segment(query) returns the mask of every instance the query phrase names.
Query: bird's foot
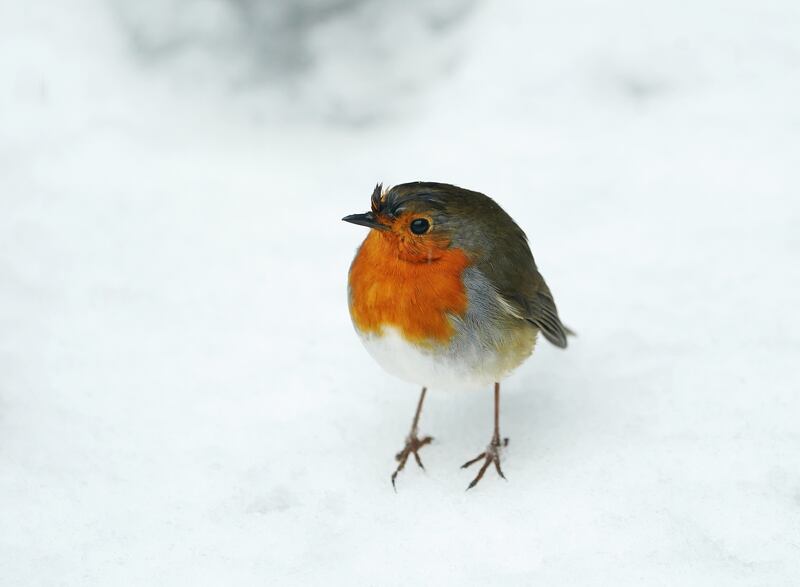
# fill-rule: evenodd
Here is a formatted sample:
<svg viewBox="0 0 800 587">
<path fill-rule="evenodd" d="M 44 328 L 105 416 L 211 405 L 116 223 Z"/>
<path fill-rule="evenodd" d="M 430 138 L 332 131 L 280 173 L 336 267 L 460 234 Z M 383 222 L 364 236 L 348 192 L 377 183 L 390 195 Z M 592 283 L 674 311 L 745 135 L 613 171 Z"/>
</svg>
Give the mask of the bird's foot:
<svg viewBox="0 0 800 587">
<path fill-rule="evenodd" d="M 426 436 L 420 439 L 417 435 L 415 430 L 406 439 L 405 447 L 401 451 L 396 454 L 395 458 L 399 463 L 396 469 L 391 476 L 391 482 L 396 492 L 396 478 L 399 472 L 403 470 L 409 457 L 413 455 L 418 466 L 424 470 L 425 468 L 418 454 L 419 449 L 426 445 L 431 443 L 433 439 L 431 436 Z"/>
<path fill-rule="evenodd" d="M 490 464 L 494 464 L 496 470 L 501 478 L 506 479 L 502 471 L 500 464 L 501 458 L 500 459 L 501 450 L 508 445 L 509 438 L 500 439 L 499 435 L 495 434 L 484 452 L 480 454 L 476 457 L 466 462 L 461 468 L 465 469 L 483 459 L 483 463 L 477 475 L 468 486 L 467 490 L 473 488 L 483 477 Z"/>
</svg>

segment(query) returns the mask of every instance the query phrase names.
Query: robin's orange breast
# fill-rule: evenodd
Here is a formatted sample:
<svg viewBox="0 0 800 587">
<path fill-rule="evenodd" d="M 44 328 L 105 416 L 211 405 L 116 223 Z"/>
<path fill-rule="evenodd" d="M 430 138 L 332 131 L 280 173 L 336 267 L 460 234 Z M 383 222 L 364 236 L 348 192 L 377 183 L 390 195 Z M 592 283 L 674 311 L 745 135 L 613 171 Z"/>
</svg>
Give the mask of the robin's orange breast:
<svg viewBox="0 0 800 587">
<path fill-rule="evenodd" d="M 349 278 L 351 315 L 355 325 L 362 333 L 382 335 L 386 326 L 395 327 L 406 341 L 425 346 L 447 343 L 455 332 L 447 314 L 463 315 L 467 308 L 467 295 L 462 278 L 463 271 L 471 264 L 467 255 L 460 249 L 443 249 L 438 251 L 435 260 L 427 259 L 410 260 L 402 257 L 402 243 L 397 243 L 397 235 L 372 230 L 368 235 L 358 252 L 350 268 Z"/>
</svg>

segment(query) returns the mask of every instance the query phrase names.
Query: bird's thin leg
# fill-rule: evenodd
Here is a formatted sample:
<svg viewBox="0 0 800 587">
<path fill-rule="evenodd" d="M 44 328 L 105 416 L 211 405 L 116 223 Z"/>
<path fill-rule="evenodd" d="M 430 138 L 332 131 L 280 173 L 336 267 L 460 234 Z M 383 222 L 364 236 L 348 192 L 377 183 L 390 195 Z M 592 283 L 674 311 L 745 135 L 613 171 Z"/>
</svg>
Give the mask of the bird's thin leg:
<svg viewBox="0 0 800 587">
<path fill-rule="evenodd" d="M 508 445 L 508 437 L 501 440 L 499 430 L 499 415 L 500 405 L 499 401 L 500 391 L 500 383 L 496 382 L 494 388 L 494 429 L 491 441 L 484 452 L 462 465 L 462 468 L 467 468 L 472 465 L 483 459 L 484 462 L 477 475 L 469 485 L 467 489 L 473 488 L 483 477 L 490 464 L 494 464 L 496 471 L 504 480 L 505 478 L 500 465 L 500 456 L 501 448 Z"/>
<path fill-rule="evenodd" d="M 391 476 L 391 482 L 396 491 L 396 478 L 399 472 L 403 470 L 410 455 L 413 455 L 418 466 L 424 470 L 424 467 L 417 451 L 424 446 L 431 443 L 433 438 L 429 436 L 425 436 L 421 440 L 418 436 L 418 425 L 421 412 L 427 389 L 423 386 L 420 396 L 409 435 L 407 436 L 404 448 L 396 454 L 395 458 L 398 462 L 398 466 Z"/>
</svg>

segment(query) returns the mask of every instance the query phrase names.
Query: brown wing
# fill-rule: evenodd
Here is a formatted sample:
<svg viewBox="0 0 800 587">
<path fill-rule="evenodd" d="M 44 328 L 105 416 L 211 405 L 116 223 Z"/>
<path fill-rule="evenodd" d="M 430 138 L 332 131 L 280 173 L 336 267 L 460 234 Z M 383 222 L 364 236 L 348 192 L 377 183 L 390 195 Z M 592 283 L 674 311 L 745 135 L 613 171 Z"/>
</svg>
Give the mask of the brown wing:
<svg viewBox="0 0 800 587">
<path fill-rule="evenodd" d="M 503 299 L 503 304 L 511 314 L 519 318 L 526 320 L 538 328 L 549 342 L 560 348 L 567 348 L 567 336 L 575 334 L 562 324 L 554 301 L 549 289 L 541 276 L 537 274 L 541 284 L 539 289 L 531 295 L 524 296 L 519 294 L 500 293 Z"/>
<path fill-rule="evenodd" d="M 495 237 L 491 246 L 492 254 L 484 258 L 479 264 L 482 270 L 488 274 L 498 289 L 502 304 L 510 313 L 518 318 L 526 320 L 538 328 L 549 342 L 560 348 L 567 348 L 567 336 L 573 333 L 562 324 L 551 291 L 537 268 L 525 234 L 507 214 L 503 213 L 494 218 Z"/>
</svg>

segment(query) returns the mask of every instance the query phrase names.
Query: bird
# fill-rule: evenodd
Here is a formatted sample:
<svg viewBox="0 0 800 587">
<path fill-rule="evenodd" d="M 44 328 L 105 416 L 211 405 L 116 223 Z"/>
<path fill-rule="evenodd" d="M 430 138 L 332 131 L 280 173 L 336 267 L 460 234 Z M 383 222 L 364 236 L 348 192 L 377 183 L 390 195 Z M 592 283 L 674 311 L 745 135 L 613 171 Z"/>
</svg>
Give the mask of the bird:
<svg viewBox="0 0 800 587">
<path fill-rule="evenodd" d="M 465 469 L 481 461 L 481 467 L 466 489 L 475 488 L 491 465 L 502 479 L 506 479 L 501 466 L 502 453 L 509 440 L 500 436 L 500 383 L 532 354 L 539 334 L 557 347 L 566 349 L 572 331 L 562 324 L 552 293 L 537 268 L 526 235 L 509 214 L 487 195 L 445 183 L 416 181 L 385 189 L 379 182 L 373 190 L 369 212 L 347 215 L 341 220 L 370 229 L 357 251 L 348 272 L 348 305 L 352 323 L 367 351 L 385 371 L 422 388 L 405 446 L 395 457 L 397 463 L 390 480 L 396 492 L 396 479 L 412 455 L 418 466 L 425 470 L 418 452 L 434 439 L 419 434 L 419 420 L 428 389 L 479 389 L 494 386 L 494 429 L 489 443 L 481 453 L 461 466 Z"/>
</svg>

